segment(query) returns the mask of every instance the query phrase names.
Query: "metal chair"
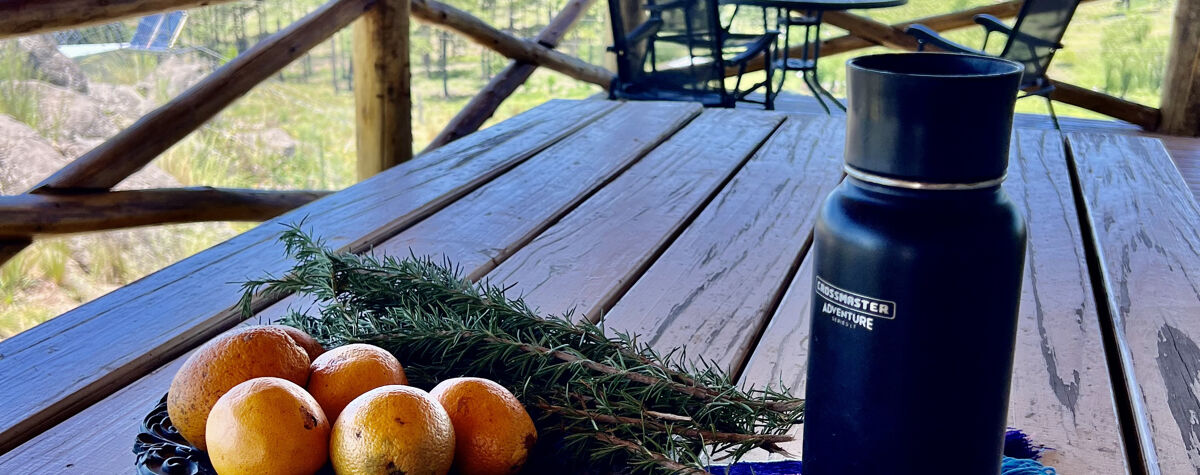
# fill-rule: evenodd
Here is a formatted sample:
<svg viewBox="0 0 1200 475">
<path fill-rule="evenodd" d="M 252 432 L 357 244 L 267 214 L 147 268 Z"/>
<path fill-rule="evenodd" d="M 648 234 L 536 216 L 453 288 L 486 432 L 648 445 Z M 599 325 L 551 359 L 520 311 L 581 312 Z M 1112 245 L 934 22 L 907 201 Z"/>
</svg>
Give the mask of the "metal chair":
<svg viewBox="0 0 1200 475">
<path fill-rule="evenodd" d="M 1081 0 L 1027 0 L 1022 6 L 1013 27 L 1009 27 L 994 16 L 985 14 L 974 16 L 975 21 L 986 30 L 984 41 L 980 49 L 974 49 L 941 37 L 938 33 L 923 25 L 915 24 L 908 27 L 905 32 L 915 37 L 922 50 L 928 44 L 949 52 L 986 55 L 986 47 L 992 33 L 999 32 L 1008 37 L 1002 51 L 997 56 L 1021 63 L 1026 67 L 1021 82 L 1021 88 L 1027 92 L 1021 98 L 1035 95 L 1044 97 L 1050 109 L 1050 114 L 1057 129 L 1058 123 L 1049 95 L 1055 88 L 1045 75 L 1056 50 L 1063 48 L 1061 40 Z"/>
<path fill-rule="evenodd" d="M 763 104 L 767 110 L 773 109 L 775 95 L 771 87 L 771 49 L 776 37 L 775 32 L 753 35 L 733 34 L 725 28 L 720 20 L 718 0 L 673 0 L 661 3 L 651 0 L 643 6 L 648 18 L 629 32 L 624 31 L 619 0 L 609 0 L 614 43 L 609 49 L 616 54 L 618 74 L 610 90 L 610 97 L 635 100 L 674 100 L 699 102 L 708 107 L 733 107 L 739 101 Z M 761 56 L 767 67 L 767 79 L 742 90 L 743 78 L 750 61 Z M 735 66 L 738 72 L 734 86 L 730 89 L 725 82 L 725 70 Z M 765 92 L 763 101 L 751 100 L 746 97 L 761 88 Z"/>
</svg>

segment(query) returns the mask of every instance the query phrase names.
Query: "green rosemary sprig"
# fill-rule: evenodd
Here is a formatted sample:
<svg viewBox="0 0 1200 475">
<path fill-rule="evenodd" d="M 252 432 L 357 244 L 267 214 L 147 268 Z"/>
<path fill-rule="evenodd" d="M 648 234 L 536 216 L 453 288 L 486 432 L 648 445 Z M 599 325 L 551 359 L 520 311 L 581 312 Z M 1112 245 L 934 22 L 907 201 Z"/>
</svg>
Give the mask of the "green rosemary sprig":
<svg viewBox="0 0 1200 475">
<path fill-rule="evenodd" d="M 403 362 L 412 384 L 428 388 L 442 379 L 466 375 L 486 377 L 507 386 L 531 410 L 543 435 L 562 438 L 562 451 L 593 464 L 625 463 L 632 471 L 654 473 L 702 473 L 705 458 L 719 453 L 735 459 L 756 447 L 781 452 L 778 444 L 792 439 L 785 432 L 802 418 L 804 402 L 791 396 L 786 389 L 739 388 L 719 367 L 707 361 L 690 362 L 682 349 L 661 355 L 626 333 L 610 334 L 596 324 L 572 321 L 572 314 L 543 317 L 532 311 L 523 301 L 506 297 L 503 289 L 485 283 L 477 285 L 462 278 L 458 269 L 423 258 L 378 258 L 331 251 L 294 226 L 281 235 L 288 252 L 298 263 L 286 276 L 246 282 L 242 310 L 250 316 L 255 294 L 302 294 L 317 300 L 317 315 L 290 314 L 282 322 L 303 329 L 329 347 L 358 342 L 375 344 L 392 352 Z"/>
</svg>

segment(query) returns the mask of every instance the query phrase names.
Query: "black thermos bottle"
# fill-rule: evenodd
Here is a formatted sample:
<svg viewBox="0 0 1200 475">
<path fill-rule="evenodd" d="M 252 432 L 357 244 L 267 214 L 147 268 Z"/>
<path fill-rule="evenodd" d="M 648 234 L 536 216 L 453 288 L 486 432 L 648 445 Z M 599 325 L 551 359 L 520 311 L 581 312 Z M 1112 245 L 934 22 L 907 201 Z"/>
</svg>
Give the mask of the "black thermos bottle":
<svg viewBox="0 0 1200 475">
<path fill-rule="evenodd" d="M 844 182 L 829 195 L 820 212 L 814 238 L 815 269 L 803 441 L 804 475 L 998 474 L 1002 455 L 1026 238 L 1023 220 L 1000 186 L 1006 174 L 1013 111 L 1022 65 L 990 57 L 954 54 L 920 53 L 872 55 L 847 62 L 848 108 Z"/>
</svg>

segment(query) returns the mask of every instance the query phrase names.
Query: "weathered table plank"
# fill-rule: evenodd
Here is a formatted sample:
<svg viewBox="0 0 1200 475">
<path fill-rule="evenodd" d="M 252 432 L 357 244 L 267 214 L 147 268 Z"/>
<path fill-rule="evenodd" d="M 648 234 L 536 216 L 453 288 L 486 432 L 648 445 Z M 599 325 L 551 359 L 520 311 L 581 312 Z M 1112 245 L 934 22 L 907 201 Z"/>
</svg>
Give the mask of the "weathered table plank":
<svg viewBox="0 0 1200 475">
<path fill-rule="evenodd" d="M 705 111 L 696 119 L 487 275 L 491 282 L 511 287 L 512 295 L 522 295 L 530 306 L 550 315 L 574 309 L 593 320 L 615 300 L 716 191 L 751 155 L 782 120 L 782 116 L 765 113 L 750 114 L 726 109 Z"/>
<path fill-rule="evenodd" d="M 1027 225 L 1029 242 L 1022 291 L 1021 311 L 1009 409 L 1008 423 L 1029 433 L 1036 441 L 1057 449 L 1046 453 L 1044 461 L 1064 473 L 1116 474 L 1129 472 L 1117 420 L 1101 327 L 1089 276 L 1062 137 L 1055 131 L 1019 130 L 1012 144 L 1011 164 L 1005 189 L 1023 212 Z"/>
<path fill-rule="evenodd" d="M 377 245 L 371 252 L 380 255 L 449 257 L 472 281 L 480 278 L 572 208 L 605 182 L 637 160 L 698 114 L 703 107 L 693 103 L 677 102 L 627 103 L 574 135 L 554 145 L 505 174 L 399 234 Z M 312 306 L 312 300 L 289 296 L 263 310 L 259 315 L 273 321 L 292 310 L 304 312 Z"/>
<path fill-rule="evenodd" d="M 641 341 L 663 352 L 686 345 L 691 357 L 702 357 L 728 369 L 739 370 L 787 285 L 792 273 L 810 244 L 810 238 L 819 205 L 841 179 L 844 121 L 823 116 L 789 117 L 716 198 L 604 317 L 605 327 L 641 335 Z"/>
<path fill-rule="evenodd" d="M 1100 327 L 1088 275 L 1066 159 L 1060 136 L 1054 131 L 1018 130 L 1014 137 L 1006 189 L 1025 217 L 1030 237 L 1024 280 L 1008 423 L 1029 433 L 1035 441 L 1057 449 L 1046 454 L 1046 463 L 1057 468 L 1060 473 L 1126 473 L 1123 448 L 1116 419 Z M 780 382 L 803 392 L 806 370 L 812 274 L 812 262 L 806 259 L 750 360 L 741 380 L 758 385 Z M 799 451 L 799 443 L 788 447 Z"/>
<path fill-rule="evenodd" d="M 468 274 L 481 274 L 490 268 L 495 250 L 519 247 L 530 233 L 543 229 L 588 193 L 624 169 L 699 113 L 701 106 L 687 103 L 631 103 L 623 105 L 593 123 L 589 127 L 562 140 L 435 214 L 373 248 L 371 252 L 403 256 L 410 255 L 409 245 L 416 243 L 415 254 L 447 254 Z M 83 473 L 110 473 L 133 466 L 133 454 L 128 451 L 131 431 L 168 387 L 172 376 L 185 357 L 180 357 L 157 371 L 74 416 L 0 458 L 0 473 L 8 473 L 7 469 L 43 461 L 47 470 Z M 118 447 L 124 451 L 124 456 L 102 466 L 87 463 L 91 456 Z M 63 443 L 92 443 L 93 448 L 81 451 L 59 452 Z M 614 134 L 627 138 L 626 142 L 616 143 L 611 140 Z M 249 321 L 254 324 L 264 317 L 265 311 Z M 268 318 L 283 313 L 276 311 Z M 79 433 L 87 433 L 81 441 Z"/>
<path fill-rule="evenodd" d="M 373 253 L 400 256 L 409 255 L 447 257 L 471 279 L 476 280 L 510 256 L 606 182 L 647 153 L 699 113 L 702 107 L 694 102 L 628 103 L 578 133 L 528 160 L 515 170 L 489 183 L 443 210 L 374 248 Z"/>
<path fill-rule="evenodd" d="M 1124 374 L 1141 446 L 1150 473 L 1200 473 L 1200 400 L 1197 395 L 1200 372 L 1200 320 L 1200 208 L 1159 140 L 1130 136 L 1083 134 L 1068 135 L 1098 259 L 1092 268 L 1099 272 L 1105 294 L 1097 296 L 1103 298 L 1113 325 Z"/>
<path fill-rule="evenodd" d="M 0 455 L 0 474 L 35 474 L 85 475 L 131 473 L 136 459 L 131 449 L 140 423 L 167 390 L 174 375 L 191 351 L 129 385 L 6 453 Z"/>
<path fill-rule="evenodd" d="M 477 139 L 442 148 L 336 194 L 296 210 L 0 343 L 0 373 L 6 378 L 0 388 L 0 451 L 8 450 L 42 430 L 115 391 L 240 320 L 237 313 L 228 309 L 238 300 L 238 281 L 265 272 L 280 272 L 288 267 L 276 238 L 281 223 L 295 223 L 308 216 L 305 227 L 314 229 L 334 247 L 363 249 L 441 207 L 611 110 L 617 104 L 598 101 L 554 101 L 482 132 Z"/>
</svg>

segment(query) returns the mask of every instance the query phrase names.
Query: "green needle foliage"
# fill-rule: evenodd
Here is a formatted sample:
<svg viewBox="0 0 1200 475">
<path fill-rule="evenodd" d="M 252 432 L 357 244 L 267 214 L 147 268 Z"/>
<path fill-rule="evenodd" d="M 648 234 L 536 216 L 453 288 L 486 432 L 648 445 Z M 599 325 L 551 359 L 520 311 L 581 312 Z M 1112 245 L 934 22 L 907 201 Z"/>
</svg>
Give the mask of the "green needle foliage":
<svg viewBox="0 0 1200 475">
<path fill-rule="evenodd" d="M 534 416 L 542 438 L 561 441 L 554 451 L 589 467 L 623 464 L 634 473 L 703 473 L 703 461 L 720 457 L 735 460 L 753 448 L 781 451 L 777 444 L 792 439 L 784 433 L 802 418 L 803 402 L 782 389 L 741 389 L 720 369 L 708 362 L 690 363 L 682 350 L 661 355 L 628 334 L 609 335 L 602 327 L 572 319 L 570 315 L 540 317 L 521 301 L 506 297 L 502 288 L 465 281 L 457 270 L 422 258 L 384 259 L 334 252 L 293 226 L 281 238 L 297 264 L 286 276 L 246 282 L 242 306 L 249 317 L 253 297 L 260 292 L 268 296 L 296 294 L 317 300 L 316 315 L 288 314 L 283 323 L 301 328 L 329 347 L 366 342 L 392 351 L 404 364 L 412 385 L 428 388 L 449 377 L 474 376 L 492 379 L 512 390 Z"/>
</svg>

